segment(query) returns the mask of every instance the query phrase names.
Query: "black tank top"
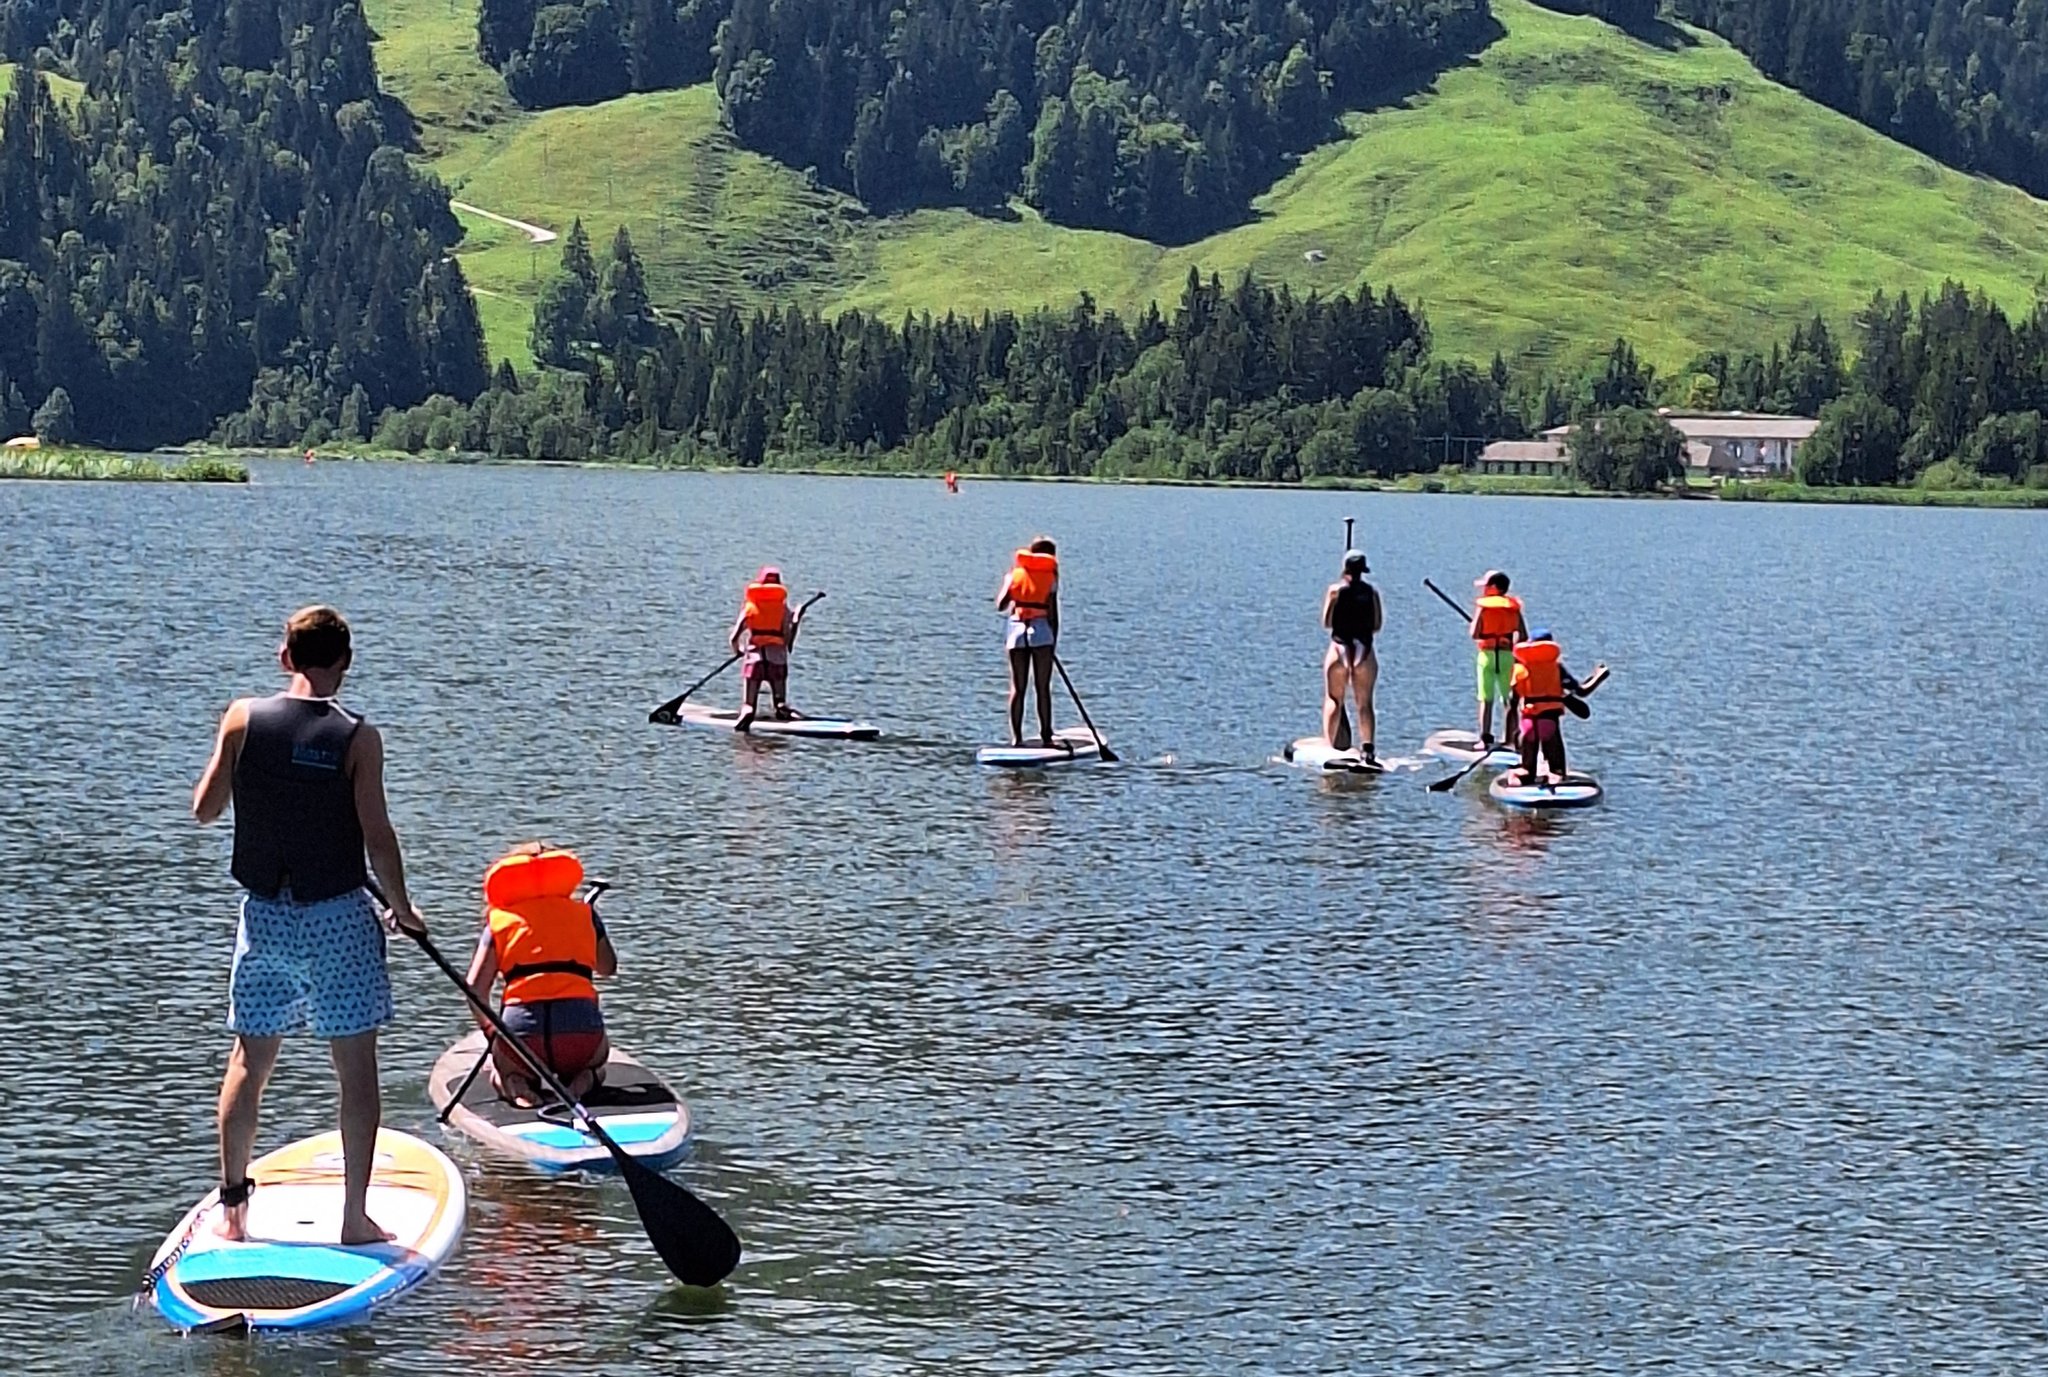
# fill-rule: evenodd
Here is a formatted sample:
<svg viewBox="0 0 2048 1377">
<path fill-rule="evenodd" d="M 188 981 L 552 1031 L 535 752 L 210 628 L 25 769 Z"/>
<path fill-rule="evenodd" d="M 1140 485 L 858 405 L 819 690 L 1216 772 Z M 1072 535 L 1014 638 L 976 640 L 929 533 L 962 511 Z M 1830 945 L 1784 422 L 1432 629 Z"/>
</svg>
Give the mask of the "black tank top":
<svg viewBox="0 0 2048 1377">
<path fill-rule="evenodd" d="M 340 896 L 366 884 L 364 841 L 355 805 L 353 785 L 345 767 L 349 745 L 362 720 L 330 699 L 304 699 L 281 694 L 252 702 L 233 778 L 234 845 L 231 873 L 251 894 L 270 899 L 289 887 L 294 901 L 309 903 Z"/>
<path fill-rule="evenodd" d="M 1371 584 L 1364 581 L 1347 578 L 1338 590 L 1332 611 L 1330 632 L 1334 641 L 1359 645 L 1369 652 L 1373 644 L 1377 605 L 1377 595 Z"/>
</svg>

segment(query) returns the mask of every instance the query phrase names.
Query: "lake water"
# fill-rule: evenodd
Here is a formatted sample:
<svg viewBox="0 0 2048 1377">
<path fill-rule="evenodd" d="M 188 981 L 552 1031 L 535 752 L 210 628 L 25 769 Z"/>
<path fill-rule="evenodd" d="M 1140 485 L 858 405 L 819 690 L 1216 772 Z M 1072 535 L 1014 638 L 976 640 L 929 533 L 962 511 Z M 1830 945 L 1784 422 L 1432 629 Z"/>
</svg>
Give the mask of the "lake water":
<svg viewBox="0 0 2048 1377">
<path fill-rule="evenodd" d="M 0 483 L 0 849 L 18 958 L 0 966 L 0 1173 L 15 1189 L 0 1278 L 8 1366 L 41 1373 L 821 1373 L 2026 1372 L 2048 1365 L 2048 1049 L 2042 855 L 2048 832 L 2043 519 L 2024 513 L 1000 485 L 557 470 L 265 463 L 247 489 Z M 672 1076 L 697 1113 L 697 1151 L 676 1173 L 737 1225 L 749 1255 L 717 1294 L 668 1288 L 620 1185 L 543 1181 L 451 1143 L 474 1188 L 469 1234 L 445 1274 L 370 1326 L 297 1340 L 177 1339 L 124 1302 L 155 1245 L 215 1173 L 212 1119 L 235 910 L 223 829 L 195 828 L 185 808 L 228 697 L 271 690 L 282 615 L 316 599 L 350 613 L 360 649 L 346 696 L 387 732 L 392 800 L 421 905 L 447 946 L 468 944 L 481 869 L 509 842 L 545 834 L 617 885 L 605 904 L 623 964 L 606 997 L 615 1038 Z M 1349 514 L 1384 594 L 1381 754 L 1470 720 L 1470 649 L 1424 576 L 1457 593 L 1502 564 L 1577 668 L 1615 668 L 1571 749 L 1610 789 L 1602 809 L 1544 820 L 1504 814 L 1475 786 L 1431 796 L 1432 766 L 1341 789 L 1271 762 L 1285 740 L 1317 729 L 1320 592 L 1334 575 Z M 1066 661 L 1125 766 L 1021 778 L 976 771 L 971 751 L 1004 732 L 1000 624 L 989 605 L 1012 548 L 1043 531 L 1061 542 Z M 870 745 L 747 741 L 647 725 L 646 711 L 718 662 L 744 577 L 772 558 L 800 593 L 826 587 L 797 654 L 796 704 L 871 717 L 896 739 Z M 467 1022 L 454 992 L 413 950 L 392 949 L 401 1014 L 384 1041 L 387 1122 L 433 1136 L 425 1073 Z M 317 1043 L 292 1042 L 266 1103 L 264 1148 L 332 1124 L 332 1082 Z"/>
</svg>

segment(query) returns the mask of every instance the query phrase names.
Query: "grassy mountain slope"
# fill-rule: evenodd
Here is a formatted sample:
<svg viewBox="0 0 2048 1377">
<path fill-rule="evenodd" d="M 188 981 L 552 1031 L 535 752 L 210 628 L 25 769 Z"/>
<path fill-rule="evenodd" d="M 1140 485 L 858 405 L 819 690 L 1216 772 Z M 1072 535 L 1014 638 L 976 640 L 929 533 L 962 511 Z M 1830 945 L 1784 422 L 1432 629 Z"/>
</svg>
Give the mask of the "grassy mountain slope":
<svg viewBox="0 0 2048 1377">
<path fill-rule="evenodd" d="M 707 87 L 530 115 L 510 109 L 496 76 L 476 60 L 468 14 L 451 17 L 450 0 L 370 0 L 386 82 L 421 118 L 423 149 L 463 201 L 558 229 L 580 213 L 600 246 L 617 223 L 629 223 L 662 306 L 686 311 L 728 300 L 938 310 L 1062 302 L 1082 289 L 1119 308 L 1176 295 L 1189 266 L 1328 290 L 1388 282 L 1427 310 L 1444 351 L 1579 359 L 1623 332 L 1666 368 L 1702 348 L 1764 344 L 1815 310 L 1843 322 L 1877 289 L 1919 289 L 1953 276 L 2023 305 L 2048 262 L 2048 203 L 1950 171 L 1766 80 L 1721 39 L 1687 30 L 1662 47 L 1518 0 L 1494 0 L 1507 37 L 1400 108 L 1349 118 L 1348 137 L 1316 151 L 1258 204 L 1255 221 L 1181 249 L 1048 225 L 1026 212 L 1007 222 L 948 210 L 870 221 L 856 205 L 732 144 Z M 505 227 L 474 221 L 463 261 L 480 293 L 494 348 L 524 360 L 525 307 L 554 252 Z"/>
</svg>

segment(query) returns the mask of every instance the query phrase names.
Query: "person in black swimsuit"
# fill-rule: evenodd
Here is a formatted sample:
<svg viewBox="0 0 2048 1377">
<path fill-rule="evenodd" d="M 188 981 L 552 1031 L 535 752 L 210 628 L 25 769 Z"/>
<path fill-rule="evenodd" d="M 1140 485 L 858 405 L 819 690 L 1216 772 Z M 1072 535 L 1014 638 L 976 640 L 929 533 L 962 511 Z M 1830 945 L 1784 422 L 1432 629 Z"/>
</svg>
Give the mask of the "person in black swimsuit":
<svg viewBox="0 0 2048 1377">
<path fill-rule="evenodd" d="M 1383 610 L 1377 590 L 1362 576 L 1369 571 L 1365 554 L 1354 549 L 1345 553 L 1343 578 L 1327 590 L 1322 613 L 1322 623 L 1332 640 L 1324 661 L 1325 699 L 1323 710 L 1324 739 L 1336 750 L 1351 749 L 1351 734 L 1344 710 L 1347 693 L 1356 700 L 1359 720 L 1357 754 L 1369 761 L 1375 760 L 1376 717 L 1373 703 L 1378 667 L 1373 641 L 1383 625 Z"/>
</svg>

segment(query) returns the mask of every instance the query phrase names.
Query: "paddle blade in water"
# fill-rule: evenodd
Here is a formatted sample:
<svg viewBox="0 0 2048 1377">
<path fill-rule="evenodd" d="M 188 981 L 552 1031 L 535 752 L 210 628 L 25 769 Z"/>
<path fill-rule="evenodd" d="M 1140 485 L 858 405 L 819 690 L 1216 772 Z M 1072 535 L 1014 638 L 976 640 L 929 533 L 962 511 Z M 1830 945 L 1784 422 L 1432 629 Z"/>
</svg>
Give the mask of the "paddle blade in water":
<svg viewBox="0 0 2048 1377">
<path fill-rule="evenodd" d="M 668 1269 L 682 1282 L 703 1288 L 718 1284 L 736 1268 L 742 1252 L 739 1238 L 725 1221 L 694 1194 L 614 1147 L 613 1156 L 630 1190 L 645 1231 Z"/>
</svg>

